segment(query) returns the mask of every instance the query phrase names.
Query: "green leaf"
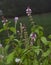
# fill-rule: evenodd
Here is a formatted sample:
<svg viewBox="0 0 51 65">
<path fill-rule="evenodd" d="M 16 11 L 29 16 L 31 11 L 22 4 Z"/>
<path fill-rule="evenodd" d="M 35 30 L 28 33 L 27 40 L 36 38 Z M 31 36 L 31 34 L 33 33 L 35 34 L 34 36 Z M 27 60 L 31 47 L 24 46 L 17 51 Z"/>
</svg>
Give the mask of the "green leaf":
<svg viewBox="0 0 51 65">
<path fill-rule="evenodd" d="M 49 35 L 48 38 L 51 39 L 51 35 Z"/>
<path fill-rule="evenodd" d="M 0 29 L 0 32 L 4 31 L 2 30 L 4 29 Z"/>
<path fill-rule="evenodd" d="M 10 27 L 10 31 L 14 33 L 15 34 L 16 33 L 16 29 L 14 27 Z"/>
<path fill-rule="evenodd" d="M 13 40 L 16 41 L 20 47 L 22 44 L 22 42 L 20 40 L 16 39 Z"/>
<path fill-rule="evenodd" d="M 4 30 L 8 30 L 10 28 L 8 26 L 10 22 L 7 22 L 3 27 Z"/>
<path fill-rule="evenodd" d="M 43 36 L 43 31 L 39 31 L 39 36 Z"/>
<path fill-rule="evenodd" d="M 41 41 L 46 45 L 48 45 L 48 41 L 47 41 L 46 37 L 41 37 Z"/>
<path fill-rule="evenodd" d="M 41 50 L 42 49 L 35 49 L 35 52 L 38 56 L 39 54 Z"/>
<path fill-rule="evenodd" d="M 5 24 L 3 27 L 4 30 L 7 30 L 7 26 Z"/>
<path fill-rule="evenodd" d="M 43 27 L 42 26 L 38 26 L 38 29 L 43 30 Z"/>
<path fill-rule="evenodd" d="M 9 44 L 10 40 L 11 39 L 5 39 L 5 44 Z"/>
<path fill-rule="evenodd" d="M 51 52 L 51 50 L 48 49 L 47 51 L 42 54 L 42 57 L 47 57 Z"/>
<path fill-rule="evenodd" d="M 35 31 L 39 36 L 39 29 L 36 29 Z"/>
<path fill-rule="evenodd" d="M 36 31 L 35 30 L 34 25 L 31 29 L 32 32 Z"/>
<path fill-rule="evenodd" d="M 39 46 L 34 46 L 33 49 L 36 54 L 39 55 L 40 51 L 42 51 L 42 48 L 41 50 Z"/>
<path fill-rule="evenodd" d="M 5 63 L 9 64 L 13 61 L 15 52 L 10 53 L 7 57 L 7 62 Z"/>
<path fill-rule="evenodd" d="M 49 41 L 49 48 L 51 48 L 51 41 Z"/>
<path fill-rule="evenodd" d="M 33 65 L 39 65 L 38 61 L 36 59 L 33 61 Z"/>
<path fill-rule="evenodd" d="M 6 45 L 5 47 L 5 51 L 7 51 L 9 47 L 9 45 Z"/>
<path fill-rule="evenodd" d="M 28 65 L 31 65 L 31 61 L 32 63 L 31 59 L 28 59 Z"/>
<path fill-rule="evenodd" d="M 48 63 L 48 59 L 45 59 L 42 64 L 43 65 L 50 65 Z"/>
<path fill-rule="evenodd" d="M 10 41 L 14 39 L 14 35 L 10 35 L 9 39 Z"/>
<path fill-rule="evenodd" d="M 28 65 L 27 59 L 24 60 L 24 65 Z"/>
<path fill-rule="evenodd" d="M 26 49 L 25 49 L 22 54 L 24 55 L 28 53 L 30 50 Z"/>
</svg>

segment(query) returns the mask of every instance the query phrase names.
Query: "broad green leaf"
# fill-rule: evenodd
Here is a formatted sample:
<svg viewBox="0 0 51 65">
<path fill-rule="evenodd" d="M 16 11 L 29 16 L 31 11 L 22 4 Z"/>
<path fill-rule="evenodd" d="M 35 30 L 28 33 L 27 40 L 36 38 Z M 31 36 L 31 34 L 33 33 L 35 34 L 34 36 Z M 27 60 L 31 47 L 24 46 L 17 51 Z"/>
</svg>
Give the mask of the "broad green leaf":
<svg viewBox="0 0 51 65">
<path fill-rule="evenodd" d="M 5 63 L 9 64 L 13 61 L 15 52 L 10 53 L 7 57 L 7 62 Z"/>
<path fill-rule="evenodd" d="M 32 49 L 39 49 L 41 47 L 39 46 L 33 46 Z"/>
<path fill-rule="evenodd" d="M 51 48 L 51 40 L 49 43 L 49 47 Z"/>
<path fill-rule="evenodd" d="M 8 30 L 9 29 L 8 25 L 10 24 L 10 21 L 6 23 L 3 27 L 4 30 Z"/>
<path fill-rule="evenodd" d="M 47 57 L 51 52 L 51 50 L 48 49 L 47 51 L 42 54 L 42 57 Z"/>
<path fill-rule="evenodd" d="M 33 65 L 39 65 L 38 61 L 35 59 L 33 61 Z"/>
<path fill-rule="evenodd" d="M 35 31 L 39 36 L 39 29 L 36 29 Z"/>
<path fill-rule="evenodd" d="M 26 58 L 24 61 L 24 65 L 28 65 L 28 62 Z"/>
<path fill-rule="evenodd" d="M 35 30 L 34 26 L 33 28 L 32 26 L 31 31 L 34 32 Z"/>
<path fill-rule="evenodd" d="M 9 40 L 12 41 L 10 40 L 14 39 L 14 35 L 10 35 Z"/>
<path fill-rule="evenodd" d="M 25 55 L 21 56 L 21 58 L 22 63 L 25 59 Z"/>
<path fill-rule="evenodd" d="M 48 41 L 49 48 L 51 48 L 51 41 Z"/>
<path fill-rule="evenodd" d="M 23 51 L 23 55 L 24 55 L 30 51 L 31 50 L 26 49 Z"/>
<path fill-rule="evenodd" d="M 39 55 L 39 54 L 41 50 L 42 49 L 36 49 L 34 50 L 37 55 Z"/>
<path fill-rule="evenodd" d="M 39 31 L 39 36 L 43 36 L 43 31 Z"/>
<path fill-rule="evenodd" d="M 28 65 L 31 65 L 31 61 L 32 63 L 31 59 L 28 59 Z"/>
<path fill-rule="evenodd" d="M 0 29 L 0 32 L 4 31 L 2 30 L 4 29 Z"/>
<path fill-rule="evenodd" d="M 10 40 L 9 39 L 5 39 L 5 44 L 9 44 Z"/>
<path fill-rule="evenodd" d="M 43 61 L 42 65 L 50 65 L 48 63 L 48 59 L 47 59 L 43 60 Z"/>
<path fill-rule="evenodd" d="M 20 47 L 22 44 L 22 42 L 20 40 L 16 39 L 13 40 L 16 41 Z"/>
<path fill-rule="evenodd" d="M 7 26 L 5 24 L 3 27 L 4 30 L 7 30 Z"/>
<path fill-rule="evenodd" d="M 41 37 L 41 41 L 45 44 L 43 45 L 48 45 L 48 41 L 47 41 L 46 37 Z"/>
<path fill-rule="evenodd" d="M 9 47 L 9 45 L 6 45 L 5 47 L 5 51 L 7 51 Z"/>
<path fill-rule="evenodd" d="M 43 30 L 43 27 L 42 26 L 38 26 L 38 29 Z"/>
<path fill-rule="evenodd" d="M 17 39 L 14 39 L 14 41 L 18 42 L 19 43 L 21 42 Z"/>
<path fill-rule="evenodd" d="M 51 35 L 49 35 L 48 38 L 51 39 Z"/>
<path fill-rule="evenodd" d="M 33 49 L 36 54 L 39 55 L 40 51 L 41 51 L 43 50 L 38 47 L 40 46 L 34 46 Z"/>
<path fill-rule="evenodd" d="M 14 27 L 10 27 L 10 31 L 14 33 L 16 33 L 16 29 Z"/>
</svg>

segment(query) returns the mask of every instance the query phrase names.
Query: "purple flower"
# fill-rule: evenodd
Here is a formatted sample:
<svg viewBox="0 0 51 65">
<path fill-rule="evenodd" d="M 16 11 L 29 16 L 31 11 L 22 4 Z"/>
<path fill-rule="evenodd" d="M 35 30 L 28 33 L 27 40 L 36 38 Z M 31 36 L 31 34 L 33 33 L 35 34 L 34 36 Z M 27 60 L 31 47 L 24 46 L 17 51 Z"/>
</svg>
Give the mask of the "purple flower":
<svg viewBox="0 0 51 65">
<path fill-rule="evenodd" d="M 16 17 L 15 16 L 14 20 L 17 24 L 18 18 L 19 17 Z"/>
<path fill-rule="evenodd" d="M 30 36 L 31 39 L 35 41 L 37 36 L 35 33 L 31 33 Z"/>
<path fill-rule="evenodd" d="M 28 16 L 31 15 L 32 11 L 29 6 L 28 8 L 27 6 L 26 13 Z"/>
</svg>

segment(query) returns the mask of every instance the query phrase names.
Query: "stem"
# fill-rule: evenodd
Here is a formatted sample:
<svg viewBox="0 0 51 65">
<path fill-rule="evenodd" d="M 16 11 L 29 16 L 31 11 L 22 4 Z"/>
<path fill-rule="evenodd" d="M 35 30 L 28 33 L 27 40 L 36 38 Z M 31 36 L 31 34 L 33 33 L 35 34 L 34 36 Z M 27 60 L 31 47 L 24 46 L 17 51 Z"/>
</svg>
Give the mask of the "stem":
<svg viewBox="0 0 51 65">
<path fill-rule="evenodd" d="M 15 29 L 16 29 L 17 21 L 15 23 Z M 16 33 L 17 29 L 15 32 L 15 35 Z"/>
<path fill-rule="evenodd" d="M 7 33 L 9 38 L 9 32 L 7 28 Z"/>
<path fill-rule="evenodd" d="M 21 34 L 20 32 L 21 36 L 20 34 L 20 39 L 22 39 L 22 32 L 23 34 L 22 27 L 22 23 L 20 23 L 20 30 Z"/>
</svg>

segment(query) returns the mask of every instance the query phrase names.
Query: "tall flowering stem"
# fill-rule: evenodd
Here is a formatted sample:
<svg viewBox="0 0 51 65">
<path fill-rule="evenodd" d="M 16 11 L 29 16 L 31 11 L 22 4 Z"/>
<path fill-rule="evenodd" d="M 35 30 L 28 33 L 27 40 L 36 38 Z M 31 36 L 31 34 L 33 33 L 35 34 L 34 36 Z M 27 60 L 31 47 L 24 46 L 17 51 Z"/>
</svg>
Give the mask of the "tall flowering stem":
<svg viewBox="0 0 51 65">
<path fill-rule="evenodd" d="M 23 37 L 22 34 L 23 32 L 22 27 L 22 23 L 20 23 L 20 39 L 24 38 Z"/>
<path fill-rule="evenodd" d="M 27 17 L 28 15 L 30 22 L 31 20 L 31 24 L 34 24 L 34 21 L 31 15 L 32 11 L 30 7 L 27 7 L 26 11 Z"/>
<path fill-rule="evenodd" d="M 14 18 L 15 24 L 15 29 L 16 29 L 17 21 L 18 21 L 18 17 L 16 17 Z M 16 31 L 17 31 L 18 30 L 16 30 Z"/>
<path fill-rule="evenodd" d="M 28 34 L 26 28 L 24 29 L 24 33 L 25 45 L 26 49 L 29 43 L 29 41 Z"/>
<path fill-rule="evenodd" d="M 32 28 L 34 25 L 35 27 L 35 23 L 31 14 L 32 12 L 31 8 L 29 7 L 27 7 L 26 12 L 27 16 L 28 16 L 31 23 Z M 30 34 L 30 45 L 32 46 L 34 43 L 36 39 L 36 34 L 34 32 Z"/>
<path fill-rule="evenodd" d="M 2 21 L 4 29 L 6 29 L 6 31 L 9 38 L 9 36 L 8 25 L 8 21 L 3 15 L 2 17 Z"/>
</svg>

